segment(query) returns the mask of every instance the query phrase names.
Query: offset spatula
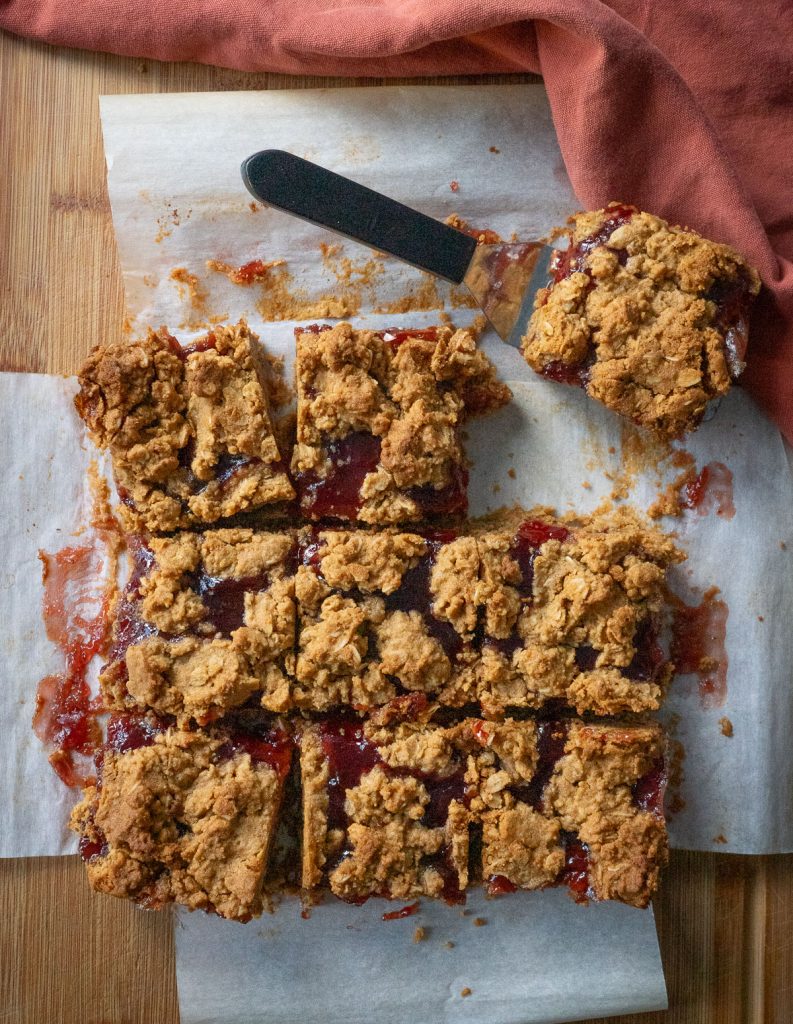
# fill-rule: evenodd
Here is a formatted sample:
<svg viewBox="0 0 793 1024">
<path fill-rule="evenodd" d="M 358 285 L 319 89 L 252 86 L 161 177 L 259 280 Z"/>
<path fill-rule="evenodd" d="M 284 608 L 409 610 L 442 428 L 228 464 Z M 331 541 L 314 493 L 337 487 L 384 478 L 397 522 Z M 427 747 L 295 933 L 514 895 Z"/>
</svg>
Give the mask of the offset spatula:
<svg viewBox="0 0 793 1024">
<path fill-rule="evenodd" d="M 247 158 L 241 168 L 244 183 L 253 196 L 261 202 L 374 248 L 452 283 L 467 287 L 501 339 L 518 348 L 532 311 L 535 293 L 548 283 L 554 249 L 541 243 L 511 243 L 481 244 L 471 236 L 322 167 L 284 151 L 266 149 Z"/>
</svg>

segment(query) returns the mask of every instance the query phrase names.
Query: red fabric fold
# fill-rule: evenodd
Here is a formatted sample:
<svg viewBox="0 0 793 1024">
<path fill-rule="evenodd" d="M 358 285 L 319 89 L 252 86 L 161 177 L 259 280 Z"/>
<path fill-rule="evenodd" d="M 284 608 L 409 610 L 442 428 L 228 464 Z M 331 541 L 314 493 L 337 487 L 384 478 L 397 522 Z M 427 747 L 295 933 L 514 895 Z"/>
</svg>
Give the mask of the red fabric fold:
<svg viewBox="0 0 793 1024">
<path fill-rule="evenodd" d="M 730 0 L 608 0 L 301 0 L 91 0 L 78 5 L 64 0 L 0 0 L 0 28 L 51 43 L 165 60 L 191 60 L 251 71 L 381 77 L 533 71 L 543 75 L 568 172 L 581 202 L 591 208 L 619 198 L 734 245 L 757 267 L 766 286 L 756 307 L 744 383 L 793 444 L 793 214 L 790 197 L 793 166 L 793 9 L 785 0 L 768 0 L 746 5 Z"/>
</svg>

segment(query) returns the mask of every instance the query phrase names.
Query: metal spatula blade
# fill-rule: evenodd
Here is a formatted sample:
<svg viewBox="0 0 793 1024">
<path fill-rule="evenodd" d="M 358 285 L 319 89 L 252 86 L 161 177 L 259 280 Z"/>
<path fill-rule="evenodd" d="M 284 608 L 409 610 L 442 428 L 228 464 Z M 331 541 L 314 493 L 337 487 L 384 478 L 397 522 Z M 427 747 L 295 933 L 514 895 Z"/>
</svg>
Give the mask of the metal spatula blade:
<svg viewBox="0 0 793 1024">
<path fill-rule="evenodd" d="M 329 170 L 281 150 L 263 150 L 245 159 L 240 170 L 247 189 L 259 201 L 390 255 L 452 283 L 466 286 L 502 340 L 518 348 L 525 333 L 537 290 L 548 283 L 554 248 L 538 242 L 481 244 L 468 235 Z"/>
</svg>

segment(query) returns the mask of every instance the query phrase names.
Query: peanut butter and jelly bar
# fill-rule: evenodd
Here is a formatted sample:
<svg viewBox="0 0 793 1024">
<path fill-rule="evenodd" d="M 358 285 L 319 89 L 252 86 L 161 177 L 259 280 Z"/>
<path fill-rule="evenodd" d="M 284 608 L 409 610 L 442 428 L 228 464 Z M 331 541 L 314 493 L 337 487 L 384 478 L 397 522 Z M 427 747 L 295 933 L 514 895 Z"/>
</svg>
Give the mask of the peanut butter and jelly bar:
<svg viewBox="0 0 793 1024">
<path fill-rule="evenodd" d="M 303 798 L 302 886 L 306 892 L 327 888 L 344 900 L 357 904 L 374 895 L 401 900 L 426 895 L 462 903 L 468 879 L 469 817 L 465 779 L 466 761 L 454 743 L 457 727 L 447 729 L 427 723 L 427 700 L 419 694 L 400 698 L 363 721 L 350 716 L 304 725 L 299 737 Z"/>
<path fill-rule="evenodd" d="M 642 523 L 625 508 L 609 515 L 558 519 L 541 509 L 528 514 L 517 509 L 496 518 L 477 537 L 480 560 L 480 579 L 476 599 L 481 611 L 481 654 L 478 664 L 478 696 L 485 714 L 500 715 L 508 708 L 541 709 L 549 705 L 568 706 L 580 714 L 614 715 L 657 710 L 673 670 L 658 641 L 664 622 L 666 569 L 683 557 L 666 535 Z"/>
<path fill-rule="evenodd" d="M 301 709 L 322 711 L 343 705 L 365 708 L 381 705 L 404 692 L 424 692 L 448 705 L 459 706 L 476 700 L 474 633 L 478 621 L 475 594 L 478 583 L 478 555 L 476 541 L 450 530 L 419 533 L 327 530 L 307 528 L 301 532 L 300 559 L 295 585 L 299 621 L 293 704 Z"/>
<path fill-rule="evenodd" d="M 472 741 L 481 747 L 481 754 L 470 757 L 467 777 L 470 811 L 482 827 L 482 877 L 491 895 L 522 889 L 534 889 L 567 884 L 576 900 L 615 900 L 645 908 L 658 885 L 659 872 L 667 860 L 667 837 L 662 805 L 667 778 L 664 735 L 659 725 L 592 725 L 573 720 L 507 721 L 477 721 L 464 724 Z"/>
<path fill-rule="evenodd" d="M 160 908 L 171 902 L 212 912 L 230 919 L 246 921 L 262 912 L 262 886 L 291 757 L 291 740 L 277 724 L 248 731 L 219 726 L 208 731 L 184 731 L 155 718 L 124 714 L 111 718 L 95 784 L 86 787 L 82 801 L 72 812 L 71 827 L 80 835 L 80 849 L 94 890 L 132 900 L 148 908 Z"/>
<path fill-rule="evenodd" d="M 290 463 L 303 514 L 310 519 L 348 521 L 384 525 L 464 515 L 467 509 L 467 471 L 460 429 L 468 417 L 498 408 L 510 399 L 509 389 L 496 380 L 493 366 L 478 348 L 471 332 L 442 327 L 425 330 L 381 332 L 356 330 L 345 322 L 330 328 L 315 327 L 297 330 L 297 442 Z"/>
<path fill-rule="evenodd" d="M 182 347 L 164 328 L 137 342 L 115 344 L 95 349 L 81 370 L 75 405 L 98 448 L 110 451 L 125 527 L 131 531 L 161 533 L 212 523 L 242 512 L 276 507 L 295 498 L 273 431 L 270 404 L 269 369 L 260 352 L 257 338 L 242 320 L 235 326 L 218 326 L 192 346 Z"/>
<path fill-rule="evenodd" d="M 759 278 L 735 250 L 727 245 L 711 242 L 690 230 L 672 225 L 634 207 L 612 202 L 603 210 L 578 214 L 570 220 L 568 248 L 557 255 L 548 288 L 539 291 L 522 350 L 531 367 L 547 378 L 580 387 L 614 411 L 664 437 L 676 437 L 697 427 L 710 400 L 726 393 L 743 368 L 751 302 L 759 290 Z"/>
<path fill-rule="evenodd" d="M 289 705 L 289 673 L 294 657 L 295 633 L 294 572 L 297 542 L 293 532 L 273 533 L 242 528 L 228 528 L 197 533 L 181 532 L 168 537 L 133 540 L 134 567 L 116 614 L 108 664 L 99 676 L 105 705 L 116 710 L 146 710 L 204 724 L 254 697 L 270 710 L 281 711 Z"/>
</svg>

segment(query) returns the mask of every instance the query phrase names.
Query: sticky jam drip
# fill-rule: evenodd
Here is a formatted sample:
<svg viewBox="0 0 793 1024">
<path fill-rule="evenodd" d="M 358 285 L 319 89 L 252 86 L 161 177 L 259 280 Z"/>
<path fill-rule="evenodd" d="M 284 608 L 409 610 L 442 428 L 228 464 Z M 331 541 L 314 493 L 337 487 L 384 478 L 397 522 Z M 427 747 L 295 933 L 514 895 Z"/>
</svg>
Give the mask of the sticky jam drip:
<svg viewBox="0 0 793 1024">
<path fill-rule="evenodd" d="M 703 516 L 714 510 L 717 515 L 725 519 L 732 519 L 736 513 L 733 498 L 733 474 L 725 464 L 720 462 L 712 462 L 705 465 L 698 475 L 684 484 L 681 494 L 681 502 L 682 506 L 696 511 L 698 515 Z"/>
<path fill-rule="evenodd" d="M 674 607 L 671 656 L 677 674 L 683 675 L 692 674 L 697 676 L 700 702 L 704 708 L 716 708 L 723 705 L 727 694 L 727 680 L 728 658 L 726 650 L 726 628 L 729 612 L 727 604 L 716 596 L 719 592 L 717 587 L 706 591 L 700 604 L 693 606 L 687 605 L 681 601 Z"/>
<path fill-rule="evenodd" d="M 78 768 L 74 757 L 91 758 L 102 740 L 96 716 L 102 709 L 92 701 L 86 675 L 90 660 L 105 649 L 110 626 L 109 617 L 112 600 L 110 588 L 102 583 L 101 557 L 92 545 L 67 547 L 54 554 L 38 553 L 43 565 L 44 594 L 42 610 L 47 636 L 60 649 L 65 661 L 65 671 L 43 678 L 38 685 L 33 725 L 38 738 L 54 748 L 48 760 L 66 786 L 82 785 L 90 775 Z"/>
</svg>

